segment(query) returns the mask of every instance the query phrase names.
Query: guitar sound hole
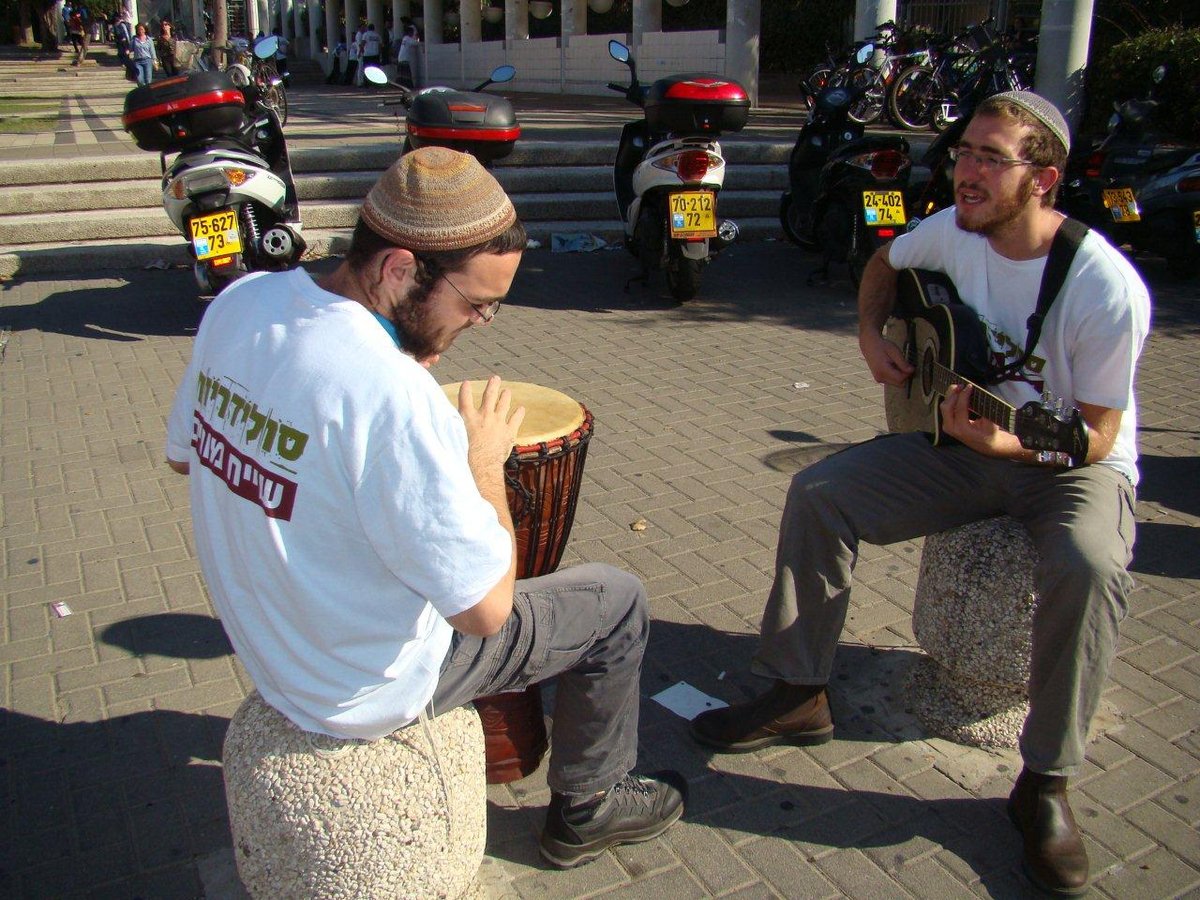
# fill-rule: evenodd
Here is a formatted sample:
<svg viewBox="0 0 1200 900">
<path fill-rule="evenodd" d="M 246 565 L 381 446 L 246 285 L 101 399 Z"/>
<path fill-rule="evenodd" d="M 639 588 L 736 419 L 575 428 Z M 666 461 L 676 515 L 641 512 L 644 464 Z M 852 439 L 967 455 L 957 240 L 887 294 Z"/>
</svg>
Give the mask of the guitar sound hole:
<svg viewBox="0 0 1200 900">
<path fill-rule="evenodd" d="M 934 364 L 936 361 L 932 348 L 927 347 L 922 355 L 920 370 L 920 374 L 922 387 L 922 392 L 924 396 L 929 396 L 933 394 L 933 382 Z"/>
</svg>

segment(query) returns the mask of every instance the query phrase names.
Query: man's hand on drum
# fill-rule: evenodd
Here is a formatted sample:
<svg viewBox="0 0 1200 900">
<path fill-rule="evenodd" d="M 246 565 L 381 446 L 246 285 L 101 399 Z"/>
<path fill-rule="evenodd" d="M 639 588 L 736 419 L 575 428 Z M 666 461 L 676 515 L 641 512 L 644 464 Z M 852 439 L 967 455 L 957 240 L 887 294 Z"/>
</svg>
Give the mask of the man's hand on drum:
<svg viewBox="0 0 1200 900">
<path fill-rule="evenodd" d="M 468 438 L 468 462 L 477 479 L 482 474 L 493 475 L 501 470 L 510 455 L 526 410 L 522 405 L 511 411 L 511 390 L 502 387 L 500 376 L 492 375 L 486 383 L 479 408 L 474 405 L 470 382 L 464 380 L 459 389 L 458 408 L 466 426 Z"/>
</svg>

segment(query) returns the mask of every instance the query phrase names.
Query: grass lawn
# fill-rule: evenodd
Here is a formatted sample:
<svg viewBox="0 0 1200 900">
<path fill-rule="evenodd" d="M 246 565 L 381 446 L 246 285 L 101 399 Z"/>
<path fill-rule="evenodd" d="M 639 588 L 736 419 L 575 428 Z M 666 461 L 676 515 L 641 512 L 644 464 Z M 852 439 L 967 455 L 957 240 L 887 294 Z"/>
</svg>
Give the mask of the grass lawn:
<svg viewBox="0 0 1200 900">
<path fill-rule="evenodd" d="M 58 120 L 59 101 L 50 100 L 0 98 L 0 134 L 35 133 L 54 130 Z"/>
</svg>

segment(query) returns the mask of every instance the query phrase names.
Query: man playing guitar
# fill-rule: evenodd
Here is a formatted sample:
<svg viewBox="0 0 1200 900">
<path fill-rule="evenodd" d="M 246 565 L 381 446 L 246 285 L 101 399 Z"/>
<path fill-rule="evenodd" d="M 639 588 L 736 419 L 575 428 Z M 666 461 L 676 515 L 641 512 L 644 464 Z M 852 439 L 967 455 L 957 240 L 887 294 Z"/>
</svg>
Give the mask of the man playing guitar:
<svg viewBox="0 0 1200 900">
<path fill-rule="evenodd" d="M 1066 780 L 1082 768 L 1087 733 L 1114 652 L 1132 581 L 1126 570 L 1133 551 L 1136 472 L 1135 366 L 1150 324 L 1148 290 L 1127 260 L 1094 231 L 1079 239 L 1064 285 L 1046 315 L 1032 353 L 1026 354 L 1027 322 L 1036 308 L 1049 251 L 1065 218 L 1052 208 L 1069 149 L 1068 126 L 1057 108 L 1030 92 L 1007 92 L 982 103 L 953 153 L 956 206 L 939 212 L 874 254 L 859 290 L 859 347 L 877 383 L 901 387 L 915 372 L 904 352 L 881 333 L 894 305 L 900 269 L 943 271 L 984 325 L 993 370 L 1010 370 L 989 390 L 1017 408 L 1048 391 L 1078 409 L 1086 428 L 1082 465 L 1062 466 L 1062 455 L 1038 454 L 972 407 L 972 388 L 952 383 L 940 404 L 941 432 L 955 441 L 934 443 L 919 432 L 891 435 L 853 447 L 795 475 L 782 519 L 774 583 L 766 607 L 752 670 L 774 682 L 758 699 L 698 715 L 691 727 L 697 741 L 727 752 L 747 751 L 777 743 L 810 744 L 828 741 L 834 731 L 825 690 L 847 609 L 858 543 L 890 544 L 1006 513 L 1025 524 L 1042 556 L 1033 578 L 1040 601 L 1034 614 L 1029 711 L 1019 742 L 1024 766 L 1009 799 L 1009 814 L 1023 835 L 1025 869 L 1037 886 L 1065 896 L 1084 892 L 1088 882 L 1088 859 L 1066 797 Z"/>
</svg>

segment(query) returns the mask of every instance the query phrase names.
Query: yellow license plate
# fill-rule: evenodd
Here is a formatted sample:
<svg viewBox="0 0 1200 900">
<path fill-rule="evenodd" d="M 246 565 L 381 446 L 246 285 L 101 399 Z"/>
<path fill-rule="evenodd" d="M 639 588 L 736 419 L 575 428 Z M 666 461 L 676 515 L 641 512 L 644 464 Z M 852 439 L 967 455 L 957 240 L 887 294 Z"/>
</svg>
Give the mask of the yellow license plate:
<svg viewBox="0 0 1200 900">
<path fill-rule="evenodd" d="M 715 193 L 710 191 L 688 191 L 669 194 L 669 221 L 671 238 L 704 238 L 716 236 L 716 200 Z"/>
<path fill-rule="evenodd" d="M 1140 221 L 1141 217 L 1133 190 L 1128 188 L 1104 189 L 1102 197 L 1105 207 L 1109 209 L 1115 222 L 1122 223 Z"/>
<path fill-rule="evenodd" d="M 907 221 L 904 206 L 904 199 L 901 191 L 863 191 L 864 216 L 867 226 L 905 225 Z"/>
<path fill-rule="evenodd" d="M 213 213 L 197 216 L 190 220 L 190 230 L 197 260 L 201 261 L 212 258 L 240 253 L 242 248 L 237 222 L 237 216 L 235 210 L 227 209 Z"/>
</svg>

